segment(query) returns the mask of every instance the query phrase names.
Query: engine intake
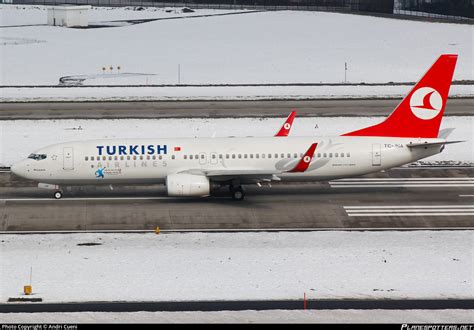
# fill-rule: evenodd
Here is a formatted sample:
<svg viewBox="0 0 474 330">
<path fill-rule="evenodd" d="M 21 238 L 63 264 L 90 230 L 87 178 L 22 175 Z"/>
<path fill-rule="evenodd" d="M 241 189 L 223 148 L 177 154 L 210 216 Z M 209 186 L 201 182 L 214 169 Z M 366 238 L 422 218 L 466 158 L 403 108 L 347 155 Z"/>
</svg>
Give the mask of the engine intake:
<svg viewBox="0 0 474 330">
<path fill-rule="evenodd" d="M 202 197 L 210 195 L 210 181 L 206 176 L 181 173 L 182 174 L 172 174 L 167 176 L 166 180 L 167 192 L 169 196 L 198 196 Z"/>
</svg>

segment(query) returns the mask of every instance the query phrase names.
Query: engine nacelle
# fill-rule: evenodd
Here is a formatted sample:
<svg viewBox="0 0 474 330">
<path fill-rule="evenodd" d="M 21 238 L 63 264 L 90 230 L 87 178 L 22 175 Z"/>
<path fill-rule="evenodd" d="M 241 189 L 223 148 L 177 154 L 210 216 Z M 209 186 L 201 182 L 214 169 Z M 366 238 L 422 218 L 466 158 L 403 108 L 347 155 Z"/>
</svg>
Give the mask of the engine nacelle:
<svg viewBox="0 0 474 330">
<path fill-rule="evenodd" d="M 201 196 L 201 197 L 210 195 L 210 180 L 205 176 L 182 173 L 180 174 L 172 174 L 167 176 L 166 180 L 167 192 L 169 196 Z"/>
</svg>

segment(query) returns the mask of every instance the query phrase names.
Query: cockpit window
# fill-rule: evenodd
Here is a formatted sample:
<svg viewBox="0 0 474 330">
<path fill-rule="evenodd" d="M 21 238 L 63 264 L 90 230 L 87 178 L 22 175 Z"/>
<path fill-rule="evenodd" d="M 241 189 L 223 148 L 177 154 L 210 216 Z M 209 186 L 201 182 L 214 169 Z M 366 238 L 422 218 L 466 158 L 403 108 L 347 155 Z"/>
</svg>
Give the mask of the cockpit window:
<svg viewBox="0 0 474 330">
<path fill-rule="evenodd" d="M 30 154 L 28 158 L 31 159 L 33 159 L 39 161 L 47 158 L 47 155 L 45 154 Z"/>
</svg>

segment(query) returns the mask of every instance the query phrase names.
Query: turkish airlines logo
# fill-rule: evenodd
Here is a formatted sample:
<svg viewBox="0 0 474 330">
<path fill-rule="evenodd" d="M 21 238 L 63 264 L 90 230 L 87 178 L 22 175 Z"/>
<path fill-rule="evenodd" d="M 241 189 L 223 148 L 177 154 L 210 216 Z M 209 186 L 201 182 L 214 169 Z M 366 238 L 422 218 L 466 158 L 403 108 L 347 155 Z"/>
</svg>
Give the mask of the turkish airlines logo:
<svg viewBox="0 0 474 330">
<path fill-rule="evenodd" d="M 292 127 L 291 126 L 290 123 L 285 123 L 284 126 L 285 129 L 288 130 Z"/>
<path fill-rule="evenodd" d="M 415 116 L 421 119 L 425 120 L 429 120 L 437 116 L 441 110 L 443 105 L 443 101 L 441 95 L 434 89 L 430 87 L 424 87 L 415 91 L 412 95 L 410 99 L 410 106 L 411 110 Z"/>
<path fill-rule="evenodd" d="M 304 163 L 309 163 L 311 159 L 311 157 L 309 156 L 305 156 L 303 159 Z"/>
</svg>

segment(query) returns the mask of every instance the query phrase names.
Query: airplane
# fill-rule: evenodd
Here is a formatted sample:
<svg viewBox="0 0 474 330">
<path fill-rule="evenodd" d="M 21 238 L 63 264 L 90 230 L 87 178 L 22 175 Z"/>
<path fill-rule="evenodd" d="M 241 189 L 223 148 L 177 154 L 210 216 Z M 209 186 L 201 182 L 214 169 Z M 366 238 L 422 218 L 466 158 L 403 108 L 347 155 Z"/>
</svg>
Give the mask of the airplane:
<svg viewBox="0 0 474 330">
<path fill-rule="evenodd" d="M 380 123 L 337 136 L 325 137 L 292 137 L 288 136 L 295 113 L 290 114 L 281 134 L 277 133 L 275 137 L 169 138 L 141 139 L 116 139 L 69 142 L 48 146 L 33 153 L 28 158 L 13 165 L 11 171 L 18 176 L 37 181 L 38 187 L 54 190 L 53 198 L 60 199 L 63 195 L 62 188 L 76 185 L 165 183 L 168 196 L 201 197 L 210 196 L 215 188 L 228 186 L 233 200 L 243 200 L 245 195 L 243 186 L 278 181 L 301 182 L 330 180 L 358 176 L 392 168 L 413 162 L 442 152 L 446 145 L 464 141 L 448 141 L 447 137 L 452 130 L 439 130 L 457 60 L 457 55 L 445 54 L 440 56 L 389 116 Z"/>
</svg>

